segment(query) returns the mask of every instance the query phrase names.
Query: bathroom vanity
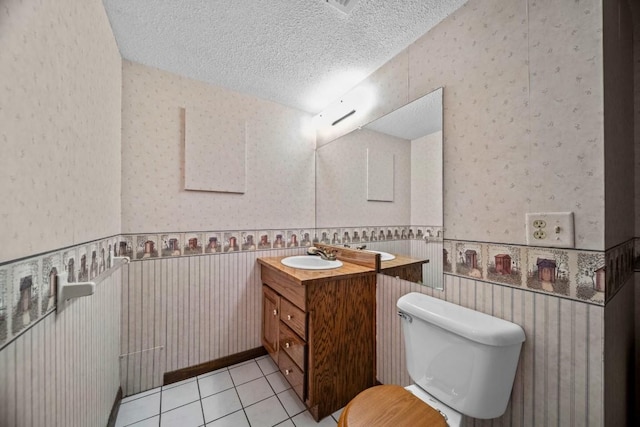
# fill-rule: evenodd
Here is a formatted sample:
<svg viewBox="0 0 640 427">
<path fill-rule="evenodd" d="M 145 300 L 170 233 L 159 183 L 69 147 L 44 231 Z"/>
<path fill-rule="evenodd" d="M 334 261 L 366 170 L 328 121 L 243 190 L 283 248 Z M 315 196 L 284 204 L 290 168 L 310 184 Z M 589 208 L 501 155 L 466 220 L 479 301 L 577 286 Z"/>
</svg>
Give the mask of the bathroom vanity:
<svg viewBox="0 0 640 427">
<path fill-rule="evenodd" d="M 423 283 L 423 265 L 429 263 L 429 259 L 418 259 L 399 254 L 393 254 L 394 259 L 386 261 L 381 259 L 375 261 L 375 265 L 376 271 L 382 274 L 417 283 Z M 353 260 L 353 257 L 361 253 L 366 253 L 366 251 L 355 251 L 341 246 L 322 244 L 318 243 L 315 246 L 329 252 L 333 252 L 337 253 L 339 257 L 344 257 Z"/>
<path fill-rule="evenodd" d="M 376 340 L 376 265 L 376 256 L 356 256 L 355 263 L 346 261 L 347 253 L 340 268 L 328 270 L 306 270 L 288 267 L 281 263 L 282 257 L 259 258 L 263 288 L 263 309 L 262 342 L 284 376 L 308 408 L 315 419 L 319 420 L 343 407 L 361 391 L 376 384 L 375 350 Z"/>
<path fill-rule="evenodd" d="M 395 277 L 404 280 L 417 283 L 423 283 L 423 264 L 429 263 L 429 260 L 425 259 L 416 259 L 401 255 L 395 255 L 395 259 L 387 261 L 382 261 L 379 272 L 386 275 Z"/>
</svg>

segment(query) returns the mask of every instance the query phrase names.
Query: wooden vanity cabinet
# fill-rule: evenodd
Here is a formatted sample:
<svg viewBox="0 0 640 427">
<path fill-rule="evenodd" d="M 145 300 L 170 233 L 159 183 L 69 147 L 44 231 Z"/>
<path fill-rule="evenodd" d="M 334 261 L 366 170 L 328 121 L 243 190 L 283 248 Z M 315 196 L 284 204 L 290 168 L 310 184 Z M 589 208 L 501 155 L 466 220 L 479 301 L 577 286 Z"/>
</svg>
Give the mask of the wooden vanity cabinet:
<svg viewBox="0 0 640 427">
<path fill-rule="evenodd" d="M 361 391 L 376 384 L 375 351 L 375 317 L 376 307 L 375 292 L 376 274 L 374 269 L 345 264 L 341 269 L 312 272 L 285 267 L 280 264 L 280 258 L 259 258 L 263 288 L 263 325 L 262 342 L 282 373 L 309 409 L 315 419 L 319 420 L 343 407 Z M 274 308 L 278 314 L 278 322 L 273 321 Z"/>
<path fill-rule="evenodd" d="M 416 259 L 396 254 L 393 260 L 381 262 L 380 273 L 401 279 L 417 283 L 423 283 L 423 264 L 429 263 L 429 260 L 425 259 Z"/>
<path fill-rule="evenodd" d="M 279 327 L 279 314 L 280 310 L 279 301 L 279 297 L 273 290 L 266 286 L 263 286 L 263 296 L 262 300 L 263 304 L 262 335 L 262 342 L 264 347 L 274 360 L 278 364 L 278 349 Z"/>
</svg>

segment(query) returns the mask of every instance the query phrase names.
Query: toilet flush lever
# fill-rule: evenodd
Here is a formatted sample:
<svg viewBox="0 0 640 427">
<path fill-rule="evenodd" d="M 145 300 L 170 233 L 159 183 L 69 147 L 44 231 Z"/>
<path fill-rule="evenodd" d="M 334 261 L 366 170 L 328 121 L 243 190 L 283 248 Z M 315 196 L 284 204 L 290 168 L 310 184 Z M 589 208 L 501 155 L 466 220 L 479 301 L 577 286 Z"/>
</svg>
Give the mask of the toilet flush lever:
<svg viewBox="0 0 640 427">
<path fill-rule="evenodd" d="M 399 317 L 400 317 L 404 320 L 409 322 L 410 324 L 412 321 L 412 317 L 404 312 L 398 311 L 397 313 Z"/>
</svg>

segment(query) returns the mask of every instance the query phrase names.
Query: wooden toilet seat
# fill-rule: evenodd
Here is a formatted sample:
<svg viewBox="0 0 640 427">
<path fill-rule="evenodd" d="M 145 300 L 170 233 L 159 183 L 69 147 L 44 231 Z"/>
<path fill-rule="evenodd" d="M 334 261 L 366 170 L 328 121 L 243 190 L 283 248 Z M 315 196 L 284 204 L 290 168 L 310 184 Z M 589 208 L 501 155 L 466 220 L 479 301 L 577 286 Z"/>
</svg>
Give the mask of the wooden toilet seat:
<svg viewBox="0 0 640 427">
<path fill-rule="evenodd" d="M 364 390 L 348 403 L 340 416 L 338 427 L 447 427 L 446 420 L 438 411 L 427 404 L 402 387 L 395 385 L 381 385 Z"/>
</svg>

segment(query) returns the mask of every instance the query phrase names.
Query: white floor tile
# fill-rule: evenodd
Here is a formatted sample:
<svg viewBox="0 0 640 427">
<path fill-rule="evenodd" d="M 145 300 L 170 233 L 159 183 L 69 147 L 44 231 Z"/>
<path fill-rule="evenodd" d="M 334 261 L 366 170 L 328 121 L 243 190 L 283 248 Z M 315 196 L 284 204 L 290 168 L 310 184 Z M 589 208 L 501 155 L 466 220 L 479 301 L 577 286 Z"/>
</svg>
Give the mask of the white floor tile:
<svg viewBox="0 0 640 427">
<path fill-rule="evenodd" d="M 127 427 L 158 427 L 160 422 L 160 416 L 158 415 L 136 423 L 130 425 Z"/>
<path fill-rule="evenodd" d="M 274 395 L 274 392 L 265 378 L 262 377 L 255 380 L 239 385 L 236 389 L 240 398 L 243 407 L 246 407 L 265 399 Z"/>
<path fill-rule="evenodd" d="M 318 422 L 316 422 L 308 411 L 306 411 L 292 418 L 292 420 L 296 427 L 336 427 L 337 425 L 336 421 L 330 416 L 325 417 Z"/>
<path fill-rule="evenodd" d="M 252 427 L 271 427 L 287 419 L 288 415 L 276 397 L 274 396 L 264 400 L 246 408 L 245 411 Z"/>
<path fill-rule="evenodd" d="M 272 373 L 278 371 L 278 367 L 270 356 L 265 356 L 263 357 L 255 360 L 258 364 L 264 375 L 267 375 Z"/>
<path fill-rule="evenodd" d="M 274 390 L 276 394 L 288 389 L 291 388 L 291 385 L 279 371 L 278 371 L 271 374 L 267 375 L 267 379 Z"/>
<path fill-rule="evenodd" d="M 150 390 L 122 399 L 115 427 L 203 427 L 206 422 L 206 427 L 306 427 L 336 427 L 342 409 L 316 423 L 302 402 L 268 355 L 253 360 L 211 372 L 166 386 Z"/>
<path fill-rule="evenodd" d="M 192 377 L 178 382 L 163 386 L 162 387 L 162 391 L 166 390 L 183 385 L 191 382 L 196 381 L 196 377 Z"/>
<path fill-rule="evenodd" d="M 256 362 L 252 360 L 252 362 L 234 367 L 229 369 L 229 371 L 234 382 L 235 386 L 245 383 L 263 376 L 262 372 Z"/>
<path fill-rule="evenodd" d="M 149 390 L 126 397 L 121 400 L 121 404 L 127 403 L 127 402 L 141 398 L 155 393 L 159 393 L 161 391 L 161 387 L 159 387 Z"/>
<path fill-rule="evenodd" d="M 199 400 L 200 396 L 198 388 L 198 384 L 195 380 L 182 385 L 162 391 L 161 410 L 163 413 L 183 405 Z"/>
<path fill-rule="evenodd" d="M 235 389 L 231 389 L 202 399 L 202 405 L 205 418 L 205 422 L 209 422 L 225 416 L 241 409 L 242 407 L 236 391 Z"/>
<path fill-rule="evenodd" d="M 289 416 L 292 417 L 306 410 L 307 409 L 303 402 L 299 398 L 292 388 L 278 394 L 278 398 L 284 407 Z"/>
<path fill-rule="evenodd" d="M 332 414 L 332 415 L 336 421 L 339 421 L 339 419 L 344 409 L 344 407 L 343 407 Z"/>
<path fill-rule="evenodd" d="M 218 374 L 224 372 L 228 372 L 228 369 L 226 368 L 222 368 L 220 369 L 208 372 L 204 374 L 197 376 L 197 379 L 200 379 L 205 378 L 212 375 Z"/>
<path fill-rule="evenodd" d="M 234 387 L 234 385 L 230 375 L 228 371 L 224 369 L 224 371 L 211 375 L 202 378 L 198 377 L 198 381 L 200 390 L 200 394 L 202 398 L 206 397 L 211 395 Z"/>
<path fill-rule="evenodd" d="M 116 421 L 116 427 L 122 427 L 154 416 L 160 414 L 160 393 L 156 393 L 151 395 L 130 401 L 120 405 L 119 411 Z"/>
<path fill-rule="evenodd" d="M 202 408 L 200 401 L 197 401 L 161 414 L 161 427 L 198 427 L 203 425 L 204 423 Z"/>
<path fill-rule="evenodd" d="M 252 359 L 252 360 L 241 362 L 234 365 L 231 365 L 226 368 L 229 370 L 240 367 L 241 366 L 249 364 L 256 363 L 256 359 Z"/>
<path fill-rule="evenodd" d="M 249 423 L 245 414 L 243 410 L 240 410 L 217 420 L 211 422 L 206 425 L 208 427 L 250 427 Z"/>
</svg>

